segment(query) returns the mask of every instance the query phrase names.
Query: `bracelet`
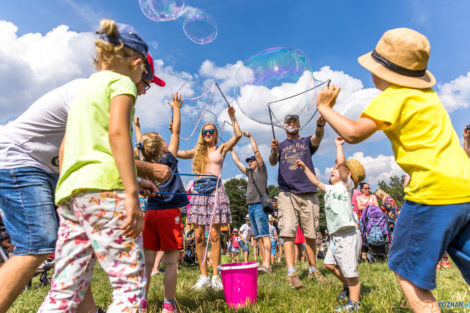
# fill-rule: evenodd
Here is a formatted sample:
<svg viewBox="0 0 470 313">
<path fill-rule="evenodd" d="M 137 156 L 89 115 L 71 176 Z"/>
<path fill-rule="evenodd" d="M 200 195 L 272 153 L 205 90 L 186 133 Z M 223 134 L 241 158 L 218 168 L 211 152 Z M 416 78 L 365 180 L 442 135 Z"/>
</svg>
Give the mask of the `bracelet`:
<svg viewBox="0 0 470 313">
<path fill-rule="evenodd" d="M 316 126 L 322 128 L 326 125 L 321 125 L 321 126 L 317 124 Z"/>
<path fill-rule="evenodd" d="M 142 178 L 141 177 L 137 177 L 137 181 L 139 184 L 142 180 Z"/>
</svg>

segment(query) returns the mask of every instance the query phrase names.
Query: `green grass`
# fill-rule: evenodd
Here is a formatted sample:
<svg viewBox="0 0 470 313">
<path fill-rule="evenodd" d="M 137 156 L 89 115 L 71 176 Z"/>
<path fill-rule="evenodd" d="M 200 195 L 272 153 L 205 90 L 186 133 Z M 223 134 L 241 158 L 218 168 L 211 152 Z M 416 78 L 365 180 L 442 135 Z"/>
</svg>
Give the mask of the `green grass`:
<svg viewBox="0 0 470 313">
<path fill-rule="evenodd" d="M 333 281 L 329 283 L 318 283 L 306 280 L 307 264 L 302 262 L 296 265 L 298 273 L 306 288 L 295 290 L 290 289 L 287 283 L 285 264 L 275 264 L 273 273 L 260 275 L 258 279 L 258 298 L 256 304 L 248 308 L 236 310 L 229 309 L 225 304 L 223 292 L 216 292 L 209 290 L 198 292 L 189 289 L 197 280 L 199 273 L 198 266 L 184 267 L 179 270 L 177 290 L 177 303 L 181 312 L 332 312 L 337 303 L 335 299 L 342 286 L 335 278 L 324 269 L 321 260 L 318 265 L 323 274 Z M 363 262 L 359 267 L 359 273 L 362 289 L 361 312 L 410 312 L 409 309 L 399 308 L 404 303 L 404 298 L 392 272 L 387 269 L 386 263 L 368 264 Z M 439 270 L 437 274 L 437 282 L 438 286 L 434 293 L 439 301 L 470 301 L 470 289 L 461 276 L 456 267 L 453 263 L 450 269 Z M 39 282 L 35 280 L 32 287 L 21 294 L 9 312 L 36 312 L 48 290 L 47 286 L 40 289 Z M 93 292 L 96 303 L 104 309 L 111 303 L 111 288 L 106 275 L 100 267 L 96 266 L 92 283 Z M 160 312 L 163 304 L 163 275 L 153 276 L 149 296 L 149 312 Z M 442 312 L 466 312 L 462 309 L 447 309 Z M 223 263 L 229 263 L 229 259 L 223 255 Z"/>
</svg>

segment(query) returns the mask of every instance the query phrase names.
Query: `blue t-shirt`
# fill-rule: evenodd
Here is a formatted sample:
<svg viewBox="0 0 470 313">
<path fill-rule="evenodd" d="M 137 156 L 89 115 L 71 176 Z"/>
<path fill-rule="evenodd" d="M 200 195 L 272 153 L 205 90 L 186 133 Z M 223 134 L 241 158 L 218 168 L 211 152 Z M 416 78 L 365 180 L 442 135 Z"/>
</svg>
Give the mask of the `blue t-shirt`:
<svg viewBox="0 0 470 313">
<path fill-rule="evenodd" d="M 149 197 L 147 201 L 147 210 L 155 210 L 162 209 L 179 208 L 185 206 L 189 203 L 188 199 L 186 195 L 163 194 L 159 197 Z M 157 186 L 160 192 L 167 192 L 184 193 L 186 192 L 182 181 L 180 175 L 174 175 L 164 183 Z M 173 173 L 178 173 L 178 169 L 177 165 L 178 161 L 170 152 L 166 152 L 161 158 L 159 163 L 166 165 L 170 167 Z"/>
<path fill-rule="evenodd" d="M 279 144 L 279 159 L 278 182 L 280 191 L 290 192 L 297 194 L 311 192 L 316 192 L 317 190 L 316 186 L 311 183 L 303 171 L 296 166 L 296 161 L 299 160 L 303 161 L 306 166 L 315 174 L 315 172 L 312 160 L 312 156 L 317 150 L 319 146 L 313 146 L 311 143 L 311 137 L 303 137 L 299 139 L 287 139 Z"/>
</svg>

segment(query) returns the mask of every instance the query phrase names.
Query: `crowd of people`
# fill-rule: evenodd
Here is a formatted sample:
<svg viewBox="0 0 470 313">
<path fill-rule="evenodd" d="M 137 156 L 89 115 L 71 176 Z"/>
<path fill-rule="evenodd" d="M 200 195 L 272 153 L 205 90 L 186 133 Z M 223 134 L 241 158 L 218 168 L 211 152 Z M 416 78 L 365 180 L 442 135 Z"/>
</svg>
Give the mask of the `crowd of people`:
<svg viewBox="0 0 470 313">
<path fill-rule="evenodd" d="M 77 79 L 48 93 L 39 99 L 22 115 L 6 127 L 0 141 L 0 204 L 2 217 L 14 247 L 12 255 L 0 268 L 0 313 L 7 310 L 47 256 L 55 252 L 55 267 L 50 290 L 38 312 L 100 312 L 93 299 L 90 285 L 96 260 L 108 275 L 113 291 L 113 300 L 107 312 L 138 312 L 147 309 L 147 294 L 152 272 L 159 272 L 158 264 L 164 259 L 164 291 L 163 312 L 178 312 L 175 302 L 180 252 L 184 247 L 181 207 L 188 207 L 186 221 L 191 227 L 200 275 L 192 289 L 224 289 L 218 271 L 222 249 L 227 248 L 233 261 L 248 261 L 249 246 L 262 257 L 258 271 L 270 275 L 275 261 L 285 257 L 286 281 L 294 290 L 304 287 L 295 266 L 296 260 L 308 260 L 307 278 L 321 284 L 329 281 L 318 269 L 317 256 L 323 252 L 324 267 L 343 284 L 338 296 L 338 312 L 359 311 L 361 287 L 357 265 L 364 246 L 373 246 L 392 233 L 384 228 L 384 213 L 394 220 L 398 213 L 395 201 L 381 189 L 371 194 L 363 166 L 358 160 L 345 158 L 342 145 L 361 142 L 381 129 L 391 141 L 396 161 L 410 176 L 405 202 L 394 227 L 388 263 L 414 312 L 430 312 L 436 302 L 431 292 L 435 286 L 435 270 L 446 250 L 469 284 L 470 180 L 470 128 L 464 130 L 465 155 L 449 117 L 432 87 L 436 80 L 426 68 L 430 49 L 426 38 L 415 31 L 403 28 L 386 31 L 374 51 L 359 58 L 360 64 L 370 71 L 376 88 L 382 91 L 354 122 L 332 109 L 341 88 L 331 85 L 319 91 L 316 102 L 320 115 L 313 135 L 301 137 L 299 116 L 289 113 L 284 119 L 286 140 L 272 140 L 268 164 L 278 167 L 279 194 L 271 207 L 267 193 L 267 166 L 252 135 L 239 129 L 234 106 L 228 109 L 234 136 L 219 146 L 217 126 L 209 122 L 202 126 L 195 148 L 179 151 L 182 98 L 175 93 L 169 103 L 172 109 L 170 141 L 166 142 L 157 131 L 141 133 L 138 118 L 134 122 L 137 144 L 134 151 L 131 131 L 136 99 L 154 84 L 162 87 L 166 84 L 155 75 L 147 44 L 131 26 L 104 19 L 99 30 L 94 61 L 97 71 L 87 79 Z M 232 220 L 229 200 L 221 180 L 221 171 L 229 151 L 235 164 L 247 178 L 246 204 L 248 208 L 245 224 L 232 230 L 226 248 L 221 245 L 221 232 L 229 230 Z M 319 181 L 312 160 L 321 143 L 326 122 L 339 134 L 335 140 L 336 156 L 328 182 Z M 178 171 L 178 159 L 192 159 L 192 173 L 196 176 L 189 199 Z M 243 135 L 250 139 L 253 155 L 242 163 L 233 149 Z M 319 189 L 324 192 L 327 233 L 321 237 Z M 323 237 L 329 243 L 325 254 L 323 250 Z M 354 193 L 360 182 L 360 193 Z"/>
</svg>

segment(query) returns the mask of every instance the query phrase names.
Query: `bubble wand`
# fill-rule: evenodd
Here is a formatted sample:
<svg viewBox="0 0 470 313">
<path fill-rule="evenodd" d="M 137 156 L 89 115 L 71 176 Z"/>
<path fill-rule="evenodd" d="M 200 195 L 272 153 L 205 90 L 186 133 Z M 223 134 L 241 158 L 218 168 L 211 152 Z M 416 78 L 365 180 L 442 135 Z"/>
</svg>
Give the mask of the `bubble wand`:
<svg viewBox="0 0 470 313">
<path fill-rule="evenodd" d="M 272 113 L 269 103 L 268 104 L 268 109 L 270 118 L 272 131 L 273 139 L 276 140 L 275 135 L 273 123 L 272 117 Z"/>
<path fill-rule="evenodd" d="M 229 108 L 230 107 L 231 107 L 230 103 L 229 103 L 224 94 L 219 86 L 217 82 L 215 82 L 215 84 L 221 94 L 226 102 Z"/>
</svg>

